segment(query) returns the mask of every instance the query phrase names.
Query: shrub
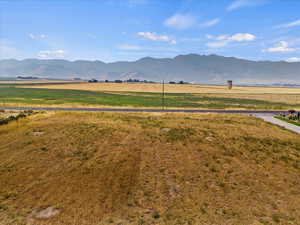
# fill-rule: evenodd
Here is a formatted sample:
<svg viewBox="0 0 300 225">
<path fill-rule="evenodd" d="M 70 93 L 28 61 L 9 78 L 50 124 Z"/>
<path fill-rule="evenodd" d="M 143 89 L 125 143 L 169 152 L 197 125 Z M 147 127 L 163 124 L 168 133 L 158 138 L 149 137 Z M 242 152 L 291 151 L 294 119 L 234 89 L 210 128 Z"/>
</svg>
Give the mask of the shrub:
<svg viewBox="0 0 300 225">
<path fill-rule="evenodd" d="M 153 218 L 155 219 L 159 219 L 160 218 L 160 214 L 156 211 L 154 211 L 152 215 Z"/>
<path fill-rule="evenodd" d="M 28 116 L 34 113 L 34 111 L 30 110 L 26 111 L 24 111 L 19 113 L 18 115 L 14 116 L 12 115 L 6 118 L 2 119 L 0 119 L 0 125 L 5 125 L 12 121 L 18 120 L 18 119 L 27 117 Z"/>
<path fill-rule="evenodd" d="M 0 119 L 0 125 L 4 125 L 8 123 L 7 119 Z"/>
<path fill-rule="evenodd" d="M 292 114 L 289 114 L 288 117 L 289 120 L 296 120 L 296 115 Z"/>
</svg>

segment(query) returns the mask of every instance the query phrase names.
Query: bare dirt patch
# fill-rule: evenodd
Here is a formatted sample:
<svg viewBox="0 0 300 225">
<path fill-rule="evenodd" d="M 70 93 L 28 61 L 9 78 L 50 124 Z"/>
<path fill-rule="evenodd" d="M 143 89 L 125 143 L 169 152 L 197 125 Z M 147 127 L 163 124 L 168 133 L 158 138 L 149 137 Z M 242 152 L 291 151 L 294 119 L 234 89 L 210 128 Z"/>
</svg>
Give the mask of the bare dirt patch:
<svg viewBox="0 0 300 225">
<path fill-rule="evenodd" d="M 48 206 L 50 207 L 44 208 L 46 209 L 36 210 L 31 213 L 31 217 L 35 219 L 49 219 L 58 215 L 61 211 L 58 209 L 52 206 Z"/>
</svg>

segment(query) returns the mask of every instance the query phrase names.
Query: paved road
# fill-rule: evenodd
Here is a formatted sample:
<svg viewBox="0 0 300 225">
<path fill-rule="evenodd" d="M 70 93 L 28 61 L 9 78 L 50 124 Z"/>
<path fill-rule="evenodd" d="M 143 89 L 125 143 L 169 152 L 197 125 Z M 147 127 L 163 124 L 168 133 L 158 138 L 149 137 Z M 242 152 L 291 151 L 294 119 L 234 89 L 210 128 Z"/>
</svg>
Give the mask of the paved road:
<svg viewBox="0 0 300 225">
<path fill-rule="evenodd" d="M 51 111 L 77 111 L 98 112 L 166 112 L 170 113 L 174 112 L 193 113 L 219 113 L 240 114 L 258 114 L 256 113 L 263 114 L 272 115 L 287 112 L 285 111 L 277 111 L 255 110 L 203 110 L 199 110 L 177 109 L 164 109 L 166 110 L 158 109 L 153 109 L 131 108 L 61 108 L 41 107 L 0 107 L 0 109 L 15 110 L 30 110 Z"/>
<path fill-rule="evenodd" d="M 299 134 L 300 134 L 300 127 L 283 121 L 278 119 L 274 118 L 274 115 L 262 114 L 255 114 L 255 116 L 264 120 L 273 124 L 274 124 L 278 125 L 287 129 L 295 132 Z"/>
</svg>

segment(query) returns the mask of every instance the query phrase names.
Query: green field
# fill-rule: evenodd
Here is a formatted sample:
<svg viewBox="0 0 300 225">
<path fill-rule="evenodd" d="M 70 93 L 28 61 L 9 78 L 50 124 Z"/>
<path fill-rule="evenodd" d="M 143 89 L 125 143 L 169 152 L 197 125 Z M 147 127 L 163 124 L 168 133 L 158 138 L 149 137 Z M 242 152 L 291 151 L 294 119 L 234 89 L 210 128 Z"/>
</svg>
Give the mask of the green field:
<svg viewBox="0 0 300 225">
<path fill-rule="evenodd" d="M 162 107 L 162 96 L 160 93 L 124 92 L 107 92 L 93 91 L 75 90 L 53 89 L 20 88 L 17 87 L 0 87 L 0 103 L 2 106 L 13 105 L 33 105 L 31 106 L 44 105 L 53 106 L 57 107 L 65 105 L 76 106 L 89 106 L 94 107 L 98 106 L 125 107 L 146 107 L 157 108 Z M 300 108 L 300 104 L 290 104 L 279 102 L 272 102 L 264 100 L 223 97 L 216 97 L 203 94 L 181 94 L 167 93 L 165 96 L 165 106 L 168 108 L 185 108 L 230 109 L 254 109 L 277 110 L 285 110 L 293 108 Z"/>
</svg>

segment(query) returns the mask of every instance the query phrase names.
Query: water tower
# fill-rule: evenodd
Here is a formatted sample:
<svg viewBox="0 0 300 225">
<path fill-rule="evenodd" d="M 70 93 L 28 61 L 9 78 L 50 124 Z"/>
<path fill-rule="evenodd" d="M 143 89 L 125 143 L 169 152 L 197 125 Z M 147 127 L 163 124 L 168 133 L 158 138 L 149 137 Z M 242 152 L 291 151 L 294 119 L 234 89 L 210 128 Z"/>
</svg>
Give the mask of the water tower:
<svg viewBox="0 0 300 225">
<path fill-rule="evenodd" d="M 228 89 L 231 90 L 233 85 L 233 81 L 232 80 L 228 80 L 227 82 L 228 86 Z"/>
</svg>

